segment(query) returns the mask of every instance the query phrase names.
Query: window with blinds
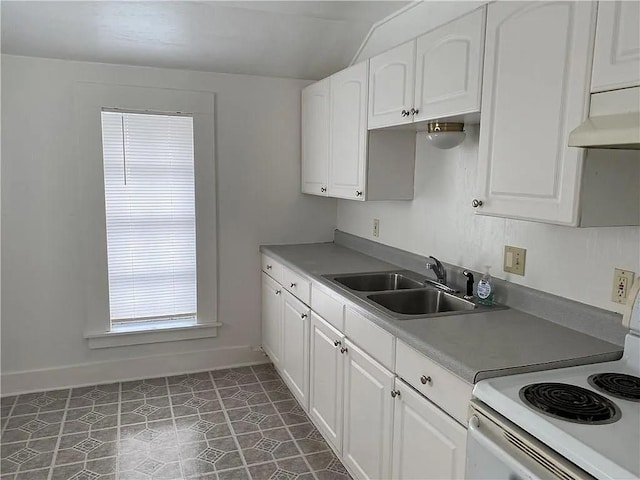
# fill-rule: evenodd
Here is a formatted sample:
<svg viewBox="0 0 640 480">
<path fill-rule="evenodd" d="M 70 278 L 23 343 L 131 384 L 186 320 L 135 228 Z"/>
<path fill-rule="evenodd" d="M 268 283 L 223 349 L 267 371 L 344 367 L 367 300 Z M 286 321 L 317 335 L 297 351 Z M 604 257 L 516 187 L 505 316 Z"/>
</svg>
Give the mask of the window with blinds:
<svg viewBox="0 0 640 480">
<path fill-rule="evenodd" d="M 112 330 L 121 331 L 140 328 L 161 328 L 177 324 L 196 323 L 197 295 L 196 262 L 196 233 L 193 128 L 193 117 L 182 115 L 128 113 L 103 110 L 102 125 L 108 260 L 109 299 Z"/>
</svg>

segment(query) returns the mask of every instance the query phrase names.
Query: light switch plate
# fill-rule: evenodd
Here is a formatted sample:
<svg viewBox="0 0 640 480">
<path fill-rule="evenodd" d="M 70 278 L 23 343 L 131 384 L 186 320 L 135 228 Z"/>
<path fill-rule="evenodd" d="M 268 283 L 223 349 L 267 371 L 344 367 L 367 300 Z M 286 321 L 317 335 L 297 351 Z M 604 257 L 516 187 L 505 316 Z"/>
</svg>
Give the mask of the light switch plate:
<svg viewBox="0 0 640 480">
<path fill-rule="evenodd" d="M 506 245 L 504 249 L 504 262 L 503 271 L 523 276 L 525 275 L 526 253 L 526 249 Z"/>
<path fill-rule="evenodd" d="M 372 233 L 374 237 L 379 237 L 379 219 L 375 218 L 373 220 L 373 229 Z"/>
</svg>

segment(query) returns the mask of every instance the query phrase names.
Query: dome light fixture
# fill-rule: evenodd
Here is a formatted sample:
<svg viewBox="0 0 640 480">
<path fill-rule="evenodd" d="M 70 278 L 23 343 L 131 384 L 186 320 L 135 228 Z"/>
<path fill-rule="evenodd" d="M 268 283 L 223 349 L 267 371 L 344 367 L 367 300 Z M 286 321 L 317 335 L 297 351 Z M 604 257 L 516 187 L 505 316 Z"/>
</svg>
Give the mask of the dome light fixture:
<svg viewBox="0 0 640 480">
<path fill-rule="evenodd" d="M 427 124 L 427 137 L 430 143 L 437 148 L 442 149 L 450 149 L 455 147 L 462 143 L 466 135 L 464 131 L 464 123 L 440 122 L 432 122 Z"/>
</svg>

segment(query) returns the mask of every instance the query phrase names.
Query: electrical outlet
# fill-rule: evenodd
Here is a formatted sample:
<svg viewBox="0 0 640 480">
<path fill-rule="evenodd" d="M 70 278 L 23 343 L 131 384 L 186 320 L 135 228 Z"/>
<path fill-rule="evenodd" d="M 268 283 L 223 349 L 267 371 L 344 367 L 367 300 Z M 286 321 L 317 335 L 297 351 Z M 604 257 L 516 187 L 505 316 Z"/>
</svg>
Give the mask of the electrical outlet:
<svg viewBox="0 0 640 480">
<path fill-rule="evenodd" d="M 526 249 L 506 245 L 504 249 L 504 262 L 503 271 L 523 276 L 525 275 L 526 253 Z"/>
<path fill-rule="evenodd" d="M 379 219 L 375 218 L 373 220 L 373 232 L 372 232 L 374 237 L 379 237 Z"/>
<path fill-rule="evenodd" d="M 614 276 L 612 290 L 612 301 L 616 303 L 622 304 L 626 303 L 629 291 L 634 281 L 635 272 L 614 268 Z"/>
</svg>

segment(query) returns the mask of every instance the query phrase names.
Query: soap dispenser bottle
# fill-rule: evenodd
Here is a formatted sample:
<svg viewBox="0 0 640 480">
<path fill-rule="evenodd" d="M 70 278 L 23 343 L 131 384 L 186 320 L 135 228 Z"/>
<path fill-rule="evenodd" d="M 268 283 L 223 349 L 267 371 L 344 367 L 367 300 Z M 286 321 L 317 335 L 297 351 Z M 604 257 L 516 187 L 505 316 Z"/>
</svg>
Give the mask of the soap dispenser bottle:
<svg viewBox="0 0 640 480">
<path fill-rule="evenodd" d="M 477 295 L 478 299 L 477 302 L 482 305 L 486 305 L 489 306 L 493 304 L 494 292 L 494 287 L 492 279 L 489 272 L 491 266 L 486 266 L 486 272 L 478 283 L 477 288 Z"/>
</svg>

